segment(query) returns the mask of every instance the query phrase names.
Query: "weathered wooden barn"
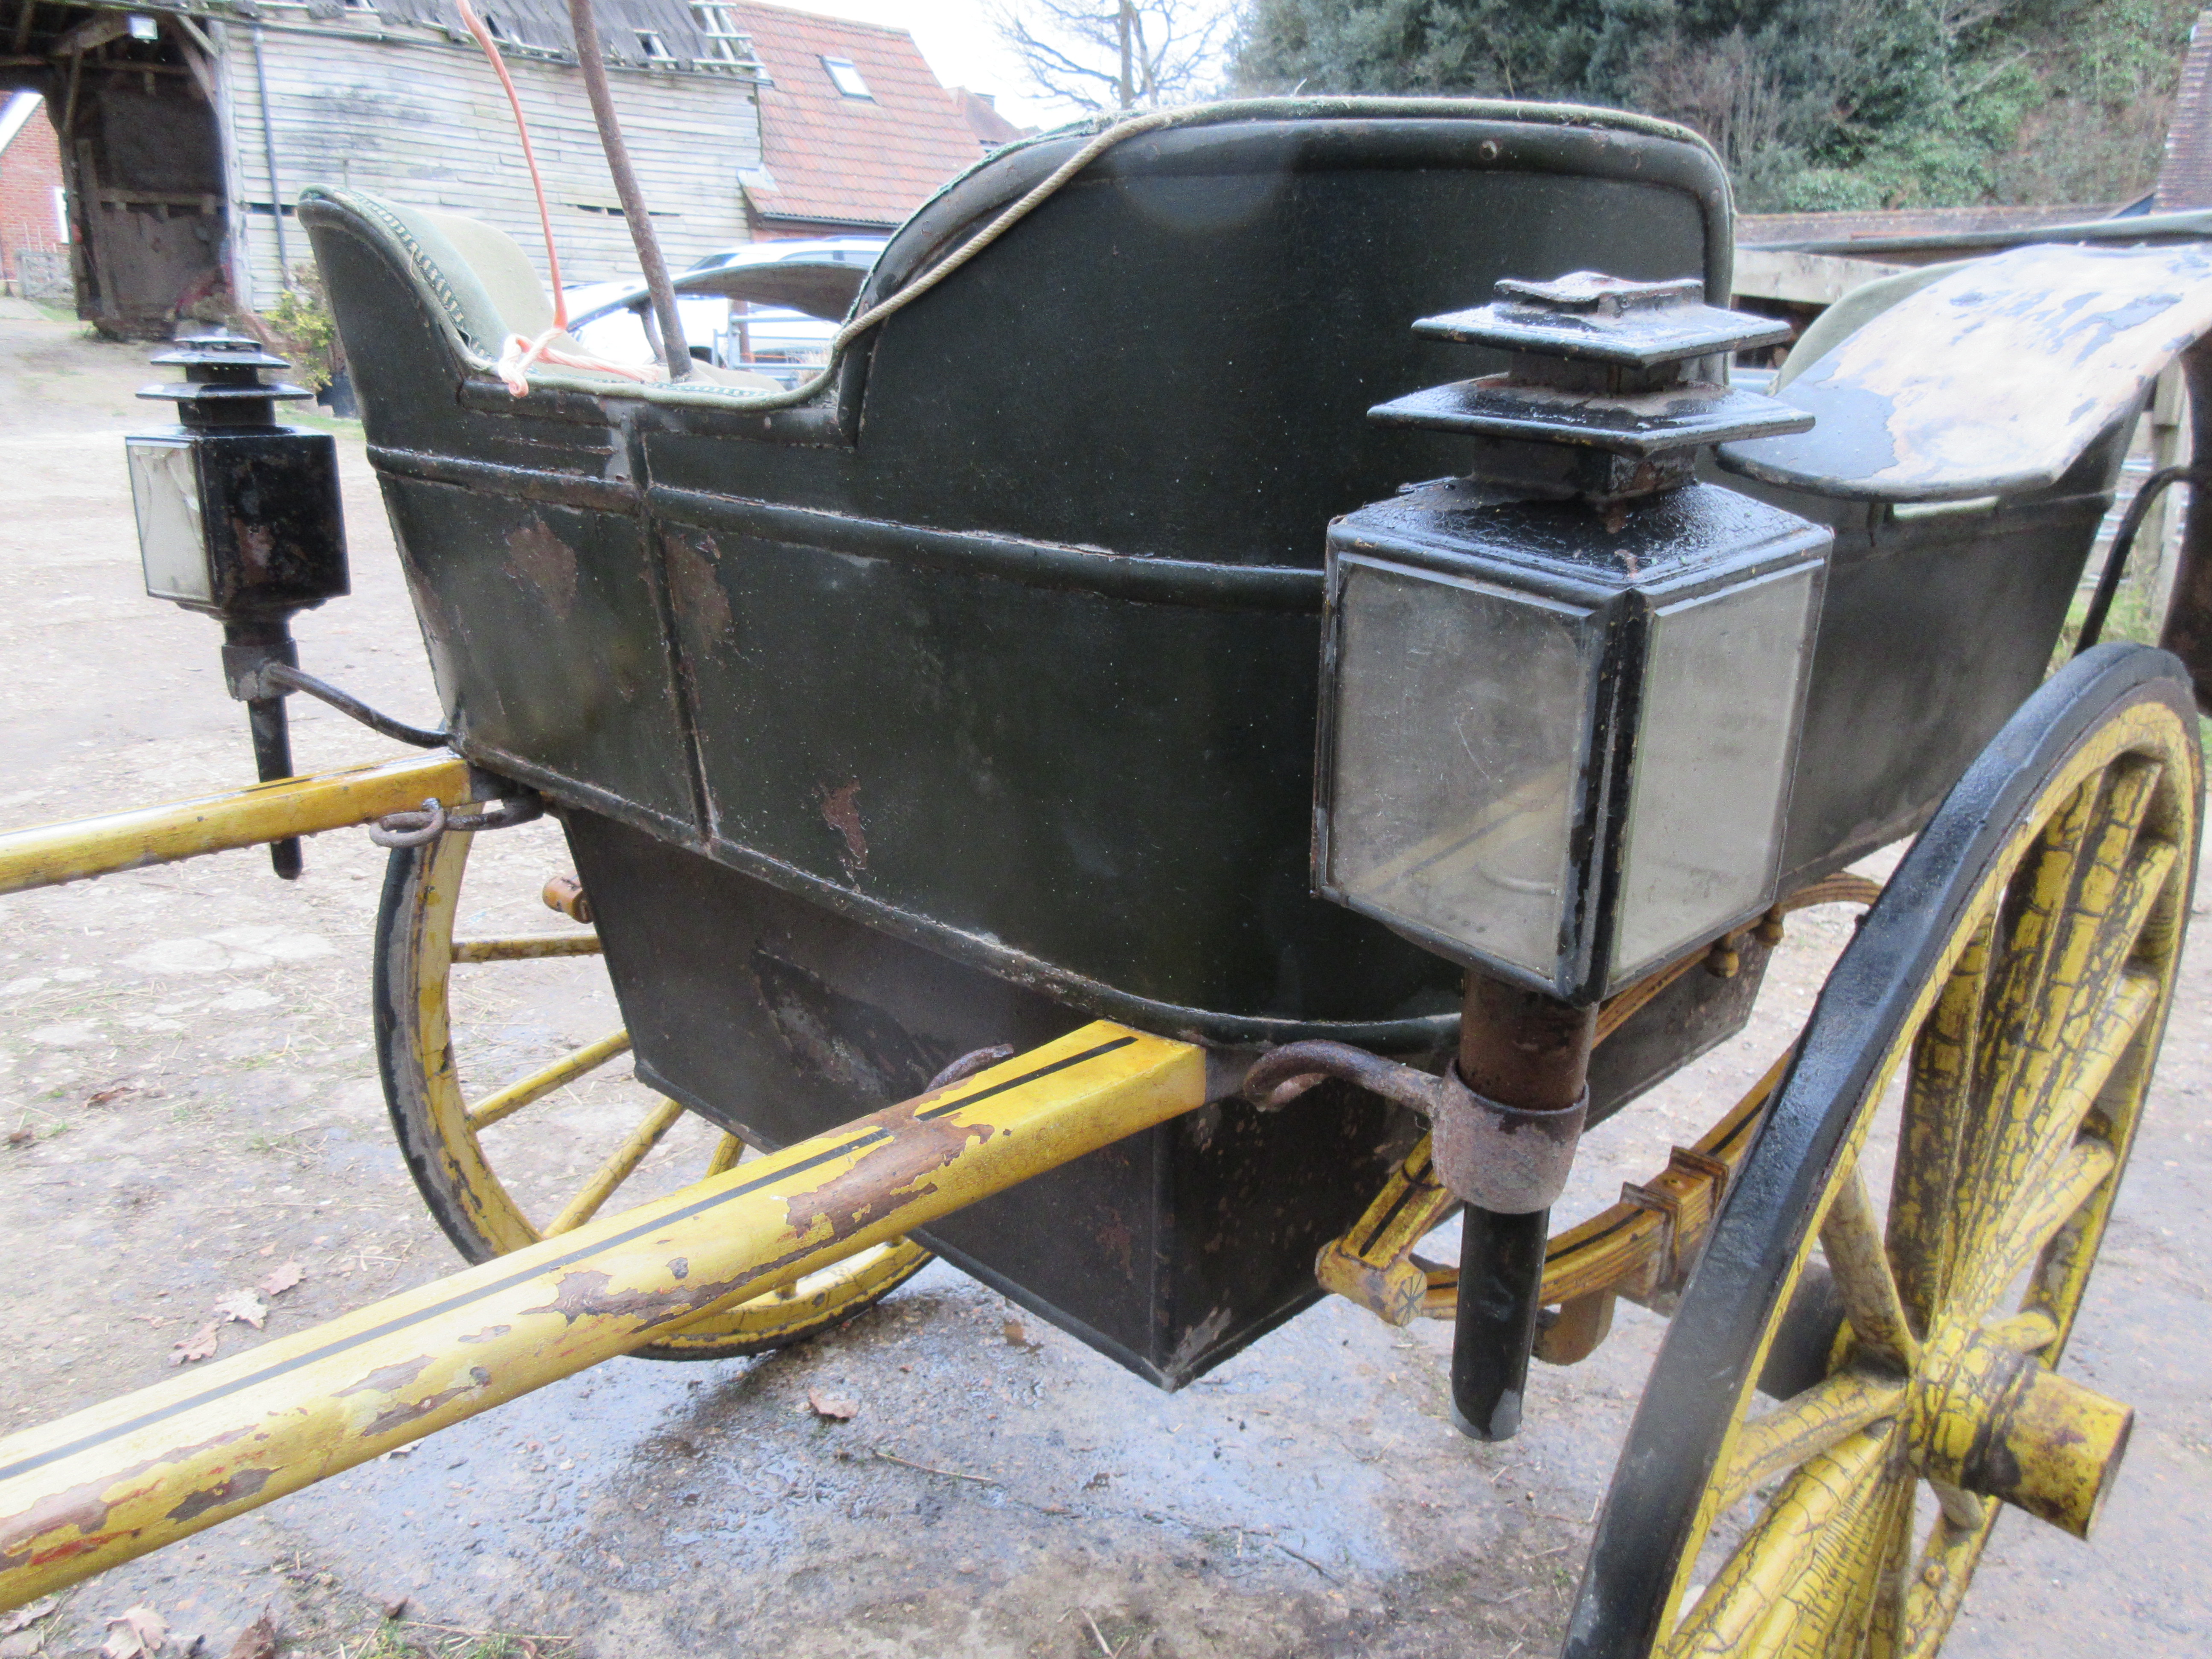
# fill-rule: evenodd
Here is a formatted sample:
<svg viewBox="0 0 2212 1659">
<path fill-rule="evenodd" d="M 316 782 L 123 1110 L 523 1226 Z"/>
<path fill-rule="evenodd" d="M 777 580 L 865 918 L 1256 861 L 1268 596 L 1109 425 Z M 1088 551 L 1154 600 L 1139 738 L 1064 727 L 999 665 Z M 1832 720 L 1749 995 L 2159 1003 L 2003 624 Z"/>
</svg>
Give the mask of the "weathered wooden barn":
<svg viewBox="0 0 2212 1659">
<path fill-rule="evenodd" d="M 451 0 L 187 0 L 125 5 L 106 0 L 0 0 L 0 88 L 41 91 L 58 131 L 68 191 L 80 313 L 114 337 L 166 338 L 179 315 L 217 314 L 232 301 L 264 308 L 310 254 L 289 205 L 307 183 L 342 184 L 477 215 L 534 246 L 539 233 L 527 174 L 504 94 Z M 751 236 L 741 185 L 762 164 L 758 92 L 766 77 L 732 6 L 710 0 L 599 0 L 597 10 L 625 137 L 664 246 L 675 265 Z M 566 281 L 589 282 L 635 270 L 635 258 L 586 100 L 563 0 L 475 0 L 503 47 L 546 179 Z"/>
</svg>

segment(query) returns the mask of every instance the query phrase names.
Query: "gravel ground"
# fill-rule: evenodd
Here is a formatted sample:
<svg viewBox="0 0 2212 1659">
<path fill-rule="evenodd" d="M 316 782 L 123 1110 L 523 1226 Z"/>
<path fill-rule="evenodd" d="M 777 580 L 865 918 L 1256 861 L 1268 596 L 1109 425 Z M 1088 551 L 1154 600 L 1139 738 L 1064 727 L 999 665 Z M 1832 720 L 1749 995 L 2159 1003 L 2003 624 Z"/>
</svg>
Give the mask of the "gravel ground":
<svg viewBox="0 0 2212 1659">
<path fill-rule="evenodd" d="M 1485 1448 L 1449 1425 L 1449 1326 L 1392 1330 L 1342 1302 L 1320 1306 L 1176 1396 L 1163 1395 L 941 1264 L 829 1338 L 770 1358 L 682 1366 L 617 1361 L 82 1586 L 37 1631 L 52 1656 L 96 1651 L 109 1619 L 142 1604 L 217 1656 L 266 1607 L 294 1653 L 364 1659 L 399 1638 L 441 1654 L 925 1656 L 1510 1655 L 1552 1650 L 1660 1322 L 1625 1307 L 1612 1340 L 1582 1367 L 1536 1370 L 1523 1437 Z M 368 950 L 382 857 L 356 831 L 311 841 L 302 882 L 280 885 L 251 852 L 9 899 L 0 952 L 0 1130 L 32 1133 L 0 1153 L 0 1236 L 15 1247 L 0 1309 L 16 1336 L 0 1381 L 0 1423 L 20 1427 L 170 1376 L 169 1356 L 226 1296 L 295 1261 L 304 1279 L 273 1299 L 267 1333 L 222 1326 L 226 1353 L 453 1268 L 390 1145 L 369 1043 Z M 85 342 L 69 325 L 0 316 L 1 823 L 34 823 L 236 785 L 251 776 L 241 715 L 220 687 L 214 624 L 142 596 L 118 434 L 159 418 L 130 393 L 153 377 L 140 350 Z M 2151 1114 L 2068 1368 L 2139 1408 L 2133 1451 L 2094 1545 L 2007 1517 L 1949 1650 L 1959 1656 L 2212 1652 L 2212 1419 L 2204 1182 L 2197 1138 L 2211 1132 L 2207 932 L 2192 950 Z M 1565 1211 L 1588 1212 L 1690 1140 L 1788 1042 L 1849 928 L 1839 915 L 1796 926 L 1748 1031 L 1593 1137 Z M 302 661 L 406 718 L 428 715 L 433 697 L 356 431 L 342 433 L 356 595 L 301 618 Z M 459 1003 L 461 1061 L 481 1090 L 605 1033 L 617 1019 L 593 962 L 477 969 Z M 599 1155 L 649 1102 L 618 1066 L 528 1119 L 508 1150 L 522 1189 L 550 1193 Z M 471 924 L 551 927 L 535 888 L 566 861 L 544 826 L 486 840 L 463 908 Z M 372 758 L 390 746 L 295 700 L 303 769 Z M 678 1133 L 640 1174 L 641 1189 L 682 1181 L 706 1154 L 706 1137 Z M 850 1424 L 818 1422 L 805 1407 L 810 1387 L 859 1402 Z M 409 1621 L 378 1638 L 381 1612 L 404 1600 Z"/>
</svg>

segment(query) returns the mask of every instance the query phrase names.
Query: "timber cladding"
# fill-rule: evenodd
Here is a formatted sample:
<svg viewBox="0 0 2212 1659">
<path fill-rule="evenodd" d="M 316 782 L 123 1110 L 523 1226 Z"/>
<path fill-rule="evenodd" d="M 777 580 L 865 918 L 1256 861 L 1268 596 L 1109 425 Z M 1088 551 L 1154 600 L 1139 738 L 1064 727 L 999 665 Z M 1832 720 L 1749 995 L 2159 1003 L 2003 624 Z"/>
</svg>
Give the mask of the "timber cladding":
<svg viewBox="0 0 2212 1659">
<path fill-rule="evenodd" d="M 285 204 L 284 256 L 295 266 L 312 258 L 289 206 L 309 183 L 353 188 L 477 216 L 515 237 L 541 264 L 537 212 L 513 118 L 489 67 L 474 45 L 400 38 L 342 27 L 266 26 L 256 52 L 248 27 L 216 25 L 234 238 L 245 258 L 234 257 L 234 281 L 256 296 L 274 295 L 282 281 L 270 203 Z M 760 165 L 759 118 L 750 65 L 703 72 L 671 63 L 667 67 L 615 67 L 612 89 L 631 156 L 670 264 L 679 270 L 703 253 L 750 240 L 738 176 Z M 635 270 L 635 256 L 578 73 L 571 63 L 509 49 L 508 62 L 546 184 L 566 282 L 609 280 Z M 260 126 L 264 70 L 269 120 L 268 143 Z"/>
</svg>

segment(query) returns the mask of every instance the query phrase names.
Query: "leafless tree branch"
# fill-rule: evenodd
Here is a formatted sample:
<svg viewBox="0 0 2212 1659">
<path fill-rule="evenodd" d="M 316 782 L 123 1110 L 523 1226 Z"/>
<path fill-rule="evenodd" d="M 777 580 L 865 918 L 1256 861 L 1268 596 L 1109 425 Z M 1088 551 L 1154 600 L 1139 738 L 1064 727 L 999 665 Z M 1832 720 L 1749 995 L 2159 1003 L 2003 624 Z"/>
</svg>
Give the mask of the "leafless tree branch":
<svg viewBox="0 0 2212 1659">
<path fill-rule="evenodd" d="M 1212 82 L 1231 15 L 1222 0 L 1000 0 L 992 15 L 1000 35 L 1020 58 L 1032 83 L 1042 93 L 1096 112 L 1152 106 L 1201 94 Z"/>
</svg>

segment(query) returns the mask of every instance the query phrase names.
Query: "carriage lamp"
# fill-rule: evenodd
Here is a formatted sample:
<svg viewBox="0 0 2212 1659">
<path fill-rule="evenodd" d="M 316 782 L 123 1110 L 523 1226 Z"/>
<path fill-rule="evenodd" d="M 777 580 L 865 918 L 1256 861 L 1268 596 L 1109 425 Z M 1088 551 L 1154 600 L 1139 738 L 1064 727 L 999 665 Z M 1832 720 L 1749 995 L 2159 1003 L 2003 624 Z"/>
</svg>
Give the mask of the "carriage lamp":
<svg viewBox="0 0 2212 1659">
<path fill-rule="evenodd" d="M 1328 536 L 1326 645 L 1315 860 L 1319 890 L 1449 957 L 1576 1005 L 1589 1004 L 1771 905 L 1830 532 L 1739 494 L 1693 482 L 1698 449 L 1745 434 L 1804 430 L 1808 416 L 1725 383 L 1727 353 L 1787 335 L 1785 325 L 1705 306 L 1699 282 L 1636 283 L 1583 271 L 1549 283 L 1501 282 L 1492 303 L 1418 323 L 1417 331 L 1504 352 L 1504 372 L 1417 392 L 1371 410 L 1376 422 L 1465 434 L 1473 452 L 1467 475 L 1419 486 L 1339 520 Z"/>
<path fill-rule="evenodd" d="M 130 435 L 126 448 L 147 593 L 218 618 L 225 627 L 224 669 L 230 694 L 246 702 L 258 776 L 264 781 L 291 775 L 284 690 L 263 678 L 270 665 L 297 666 L 289 617 L 349 590 L 334 441 L 329 435 L 278 424 L 275 404 L 313 395 L 299 386 L 264 381 L 262 370 L 288 367 L 252 340 L 220 330 L 181 338 L 154 362 L 182 367 L 184 380 L 143 388 L 139 397 L 177 402 L 179 424 L 163 431 Z M 272 865 L 279 877 L 293 879 L 301 869 L 299 842 L 294 838 L 271 844 Z"/>
</svg>

